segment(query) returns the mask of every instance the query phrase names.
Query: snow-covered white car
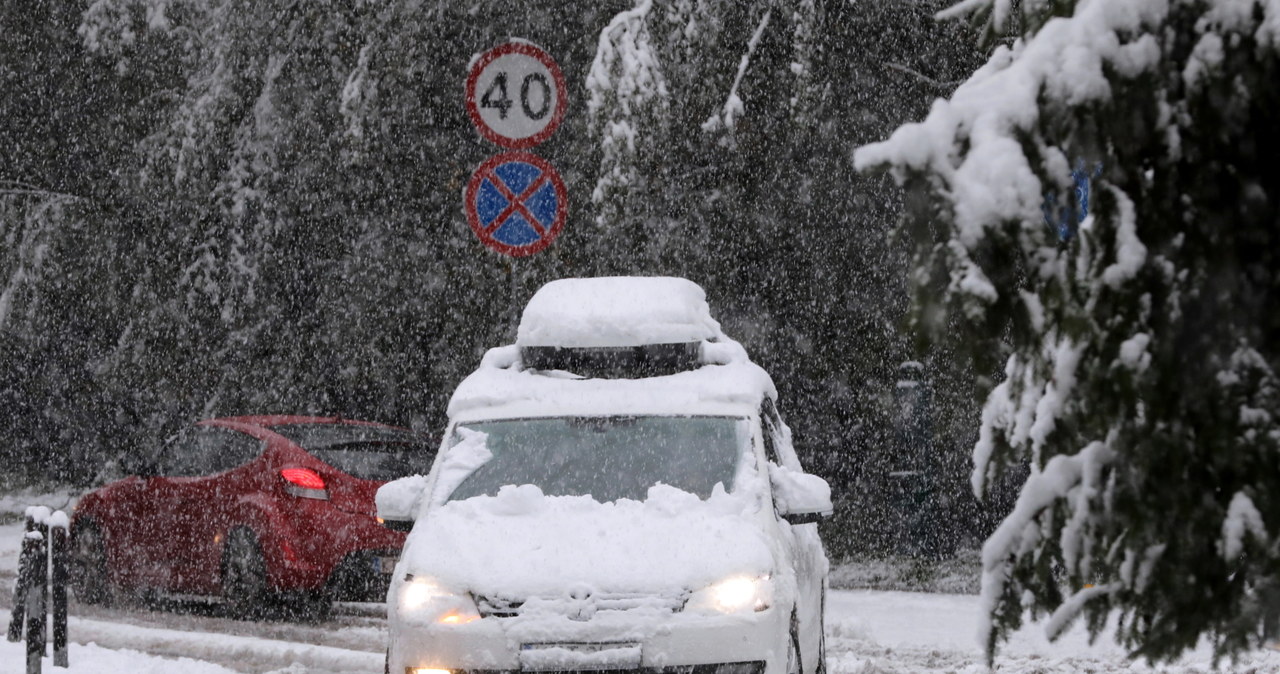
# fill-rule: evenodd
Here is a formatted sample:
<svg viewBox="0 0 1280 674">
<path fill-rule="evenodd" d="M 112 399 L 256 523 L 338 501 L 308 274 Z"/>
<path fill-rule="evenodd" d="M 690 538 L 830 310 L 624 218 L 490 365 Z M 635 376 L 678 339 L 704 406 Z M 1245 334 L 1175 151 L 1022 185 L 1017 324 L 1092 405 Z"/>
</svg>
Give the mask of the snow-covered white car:
<svg viewBox="0 0 1280 674">
<path fill-rule="evenodd" d="M 392 525 L 414 521 L 388 594 L 390 630 L 388 669 L 397 674 L 444 674 L 531 671 L 679 671 L 694 674 L 812 674 L 825 671 L 823 621 L 828 563 L 814 523 L 832 510 L 827 482 L 803 472 L 777 408 L 774 383 L 712 319 L 701 287 L 682 278 L 613 278 L 555 280 L 539 290 L 524 310 L 515 345 L 490 350 L 450 399 L 447 436 L 429 474 L 389 482 L 377 493 L 379 516 Z"/>
</svg>

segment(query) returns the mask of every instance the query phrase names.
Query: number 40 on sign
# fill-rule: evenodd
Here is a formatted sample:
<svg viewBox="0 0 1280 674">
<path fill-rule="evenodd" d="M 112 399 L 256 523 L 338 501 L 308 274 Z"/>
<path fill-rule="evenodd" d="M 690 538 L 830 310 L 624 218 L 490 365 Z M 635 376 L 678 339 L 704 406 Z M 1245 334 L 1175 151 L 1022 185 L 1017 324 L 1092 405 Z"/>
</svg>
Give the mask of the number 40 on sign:
<svg viewBox="0 0 1280 674">
<path fill-rule="evenodd" d="M 472 66 L 466 84 L 466 107 L 473 122 L 485 138 L 501 146 L 514 149 L 529 148 L 542 142 L 552 135 L 562 120 L 567 105 L 565 82 L 561 71 L 550 55 L 540 48 L 527 42 L 510 42 L 489 50 L 480 56 Z"/>
</svg>

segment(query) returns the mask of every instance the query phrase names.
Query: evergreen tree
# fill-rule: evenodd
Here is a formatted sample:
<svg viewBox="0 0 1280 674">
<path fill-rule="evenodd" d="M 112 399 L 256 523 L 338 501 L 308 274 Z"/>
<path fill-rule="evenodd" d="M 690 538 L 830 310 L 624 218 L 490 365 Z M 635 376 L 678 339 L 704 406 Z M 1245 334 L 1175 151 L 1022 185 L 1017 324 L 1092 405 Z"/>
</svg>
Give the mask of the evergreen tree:
<svg viewBox="0 0 1280 674">
<path fill-rule="evenodd" d="M 39 245 L 0 251 L 0 274 L 9 279 L 21 254 L 47 250 L 40 283 L 11 292 L 27 322 L 0 321 L 6 345 L 0 366 L 31 374 L 29 363 L 47 363 L 48 379 L 25 375 L 9 394 L 44 420 L 15 430 L 32 455 L 49 451 L 48 434 L 72 436 L 87 455 L 85 481 L 112 457 L 149 450 L 163 435 L 200 417 L 263 412 L 333 413 L 439 430 L 449 394 L 489 346 L 511 340 L 522 303 L 544 282 L 569 275 L 662 274 L 686 276 L 704 284 L 727 330 L 775 375 L 808 462 L 850 496 L 830 538 L 836 551 L 884 548 L 901 513 L 879 507 L 893 452 L 888 437 L 891 393 L 909 341 L 899 332 L 906 256 L 885 237 L 900 200 L 889 180 L 852 175 L 850 150 L 919 113 L 977 62 L 959 27 L 930 21 L 941 0 L 851 4 L 834 0 L 611 0 L 603 3 L 509 2 L 158 0 L 60 0 L 56 17 L 13 10 L 4 14 L 0 66 L 37 92 L 29 121 L 81 119 L 69 147 L 62 129 L 32 123 L 31 133 L 0 115 L 0 157 L 19 156 L 27 174 L 55 167 L 41 187 L 85 197 L 74 208 L 47 208 Z M 557 166 L 569 187 L 570 217 L 557 243 L 535 257 L 513 260 L 484 249 L 467 226 L 459 196 L 473 168 L 500 149 L 475 133 L 462 105 L 462 83 L 472 57 L 513 37 L 530 39 L 557 57 L 568 83 L 569 111 L 557 134 L 534 150 Z M 12 207 L 0 212 L 1 232 L 33 232 Z M 964 418 L 968 408 L 945 388 L 942 418 Z M 958 441 L 936 444 L 953 465 Z M 26 103 L 4 99 L 5 110 L 22 112 Z M 88 156 L 92 171 L 73 170 Z"/>
<path fill-rule="evenodd" d="M 902 126 L 889 140 L 857 151 L 859 167 L 888 167 L 909 190 L 902 230 L 914 243 L 914 324 L 936 340 L 949 337 L 978 364 L 977 372 L 1004 376 L 980 379 L 986 400 L 974 453 L 973 487 L 981 494 L 1007 468 L 1029 463 L 1030 471 L 1014 510 L 984 546 L 983 598 L 989 614 L 988 653 L 1030 613 L 1047 615 L 1051 637 L 1082 615 L 1094 634 L 1118 611 L 1117 638 L 1138 656 L 1169 660 L 1207 636 L 1221 657 L 1259 646 L 1280 607 L 1280 385 L 1275 374 L 1280 362 L 1280 174 L 1272 168 L 1280 125 L 1280 8 L 1273 2 L 1207 0 L 1036 2 L 968 0 L 949 13 L 974 12 L 990 36 L 1021 33 L 921 123 Z"/>
<path fill-rule="evenodd" d="M 848 152 L 916 113 L 976 65 L 975 49 L 959 38 L 960 27 L 934 23 L 930 3 L 894 2 L 856 5 L 834 2 L 700 2 L 640 0 L 606 26 L 588 82 L 593 135 L 602 158 L 593 199 L 596 239 L 628 241 L 627 256 L 598 254 L 602 272 L 686 274 L 706 286 L 725 325 L 776 377 L 795 423 L 807 461 L 832 480 L 845 500 L 828 534 L 838 552 L 883 550 L 895 538 L 901 512 L 884 506 L 893 450 L 887 436 L 891 392 L 908 343 L 900 331 L 906 258 L 885 236 L 898 204 L 898 191 L 883 180 L 852 175 Z M 962 479 L 947 478 L 940 499 L 971 504 Z M 940 529 L 962 530 L 972 522 L 972 508 L 954 508 L 955 520 L 931 523 Z M 938 443 L 938 451 L 957 458 L 961 443 Z M 967 408 L 947 389 L 947 402 Z"/>
<path fill-rule="evenodd" d="M 9 3 L 0 8 L 0 76 L 5 94 L 0 100 L 0 340 L 5 344 L 0 359 L 0 394 L 14 412 L 0 419 L 0 434 L 8 439 L 3 450 L 6 469 L 20 480 L 48 479 L 82 481 L 92 478 L 105 445 L 116 446 L 106 432 L 113 414 L 111 400 L 95 377 L 96 361 L 115 344 L 127 319 L 127 299 L 136 260 L 127 241 L 135 233 L 115 219 L 132 207 L 116 182 L 134 145 L 144 135 L 158 103 L 148 92 L 167 86 L 172 69 L 116 71 L 113 65 L 91 58 L 77 33 L 84 5 L 74 1 L 50 0 L 33 3 Z"/>
</svg>

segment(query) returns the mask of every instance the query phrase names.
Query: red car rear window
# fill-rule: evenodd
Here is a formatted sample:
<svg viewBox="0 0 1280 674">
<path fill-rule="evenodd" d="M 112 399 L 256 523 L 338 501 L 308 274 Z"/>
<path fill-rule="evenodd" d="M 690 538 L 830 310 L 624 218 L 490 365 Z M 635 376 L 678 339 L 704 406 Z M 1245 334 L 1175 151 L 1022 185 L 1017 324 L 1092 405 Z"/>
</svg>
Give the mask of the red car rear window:
<svg viewBox="0 0 1280 674">
<path fill-rule="evenodd" d="M 272 431 L 285 437 L 329 465 L 360 479 L 387 481 L 414 474 L 425 474 L 429 469 L 435 451 L 423 437 L 410 431 L 385 427 L 342 424 L 287 424 L 270 427 Z"/>
</svg>

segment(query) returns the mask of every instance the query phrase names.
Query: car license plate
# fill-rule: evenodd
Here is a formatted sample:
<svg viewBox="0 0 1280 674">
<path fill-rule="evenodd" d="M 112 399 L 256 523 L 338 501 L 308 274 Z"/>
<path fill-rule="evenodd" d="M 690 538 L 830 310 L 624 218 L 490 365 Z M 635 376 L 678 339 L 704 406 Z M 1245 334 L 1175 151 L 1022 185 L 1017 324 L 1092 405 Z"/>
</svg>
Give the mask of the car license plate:
<svg viewBox="0 0 1280 674">
<path fill-rule="evenodd" d="M 398 556 L 377 556 L 373 558 L 373 569 L 376 573 L 389 574 L 393 572 L 398 560 Z"/>
<path fill-rule="evenodd" d="M 525 643 L 521 645 L 520 657 L 521 669 L 525 671 L 567 671 L 587 669 L 595 670 L 634 669 L 639 667 L 642 660 L 640 643 L 631 642 L 593 643 L 570 642 L 572 643 Z"/>
</svg>

